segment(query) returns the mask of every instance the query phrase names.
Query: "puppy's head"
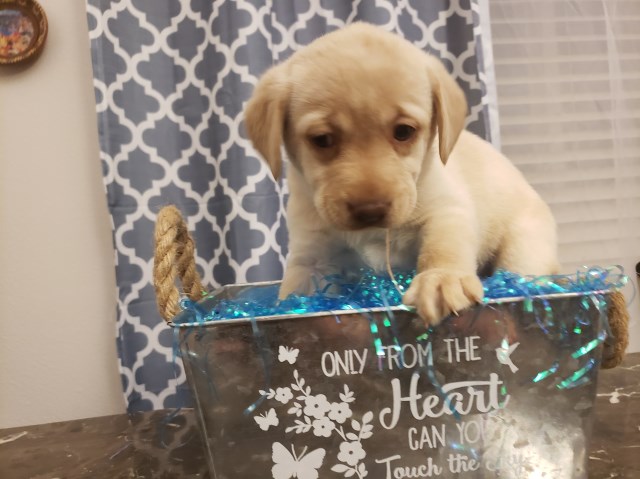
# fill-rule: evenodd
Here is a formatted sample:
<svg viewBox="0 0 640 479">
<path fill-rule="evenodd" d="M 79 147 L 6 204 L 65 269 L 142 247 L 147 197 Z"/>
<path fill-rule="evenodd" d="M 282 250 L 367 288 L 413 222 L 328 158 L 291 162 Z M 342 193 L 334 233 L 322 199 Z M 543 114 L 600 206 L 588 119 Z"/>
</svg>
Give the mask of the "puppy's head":
<svg viewBox="0 0 640 479">
<path fill-rule="evenodd" d="M 464 125 L 467 107 L 463 93 L 440 62 L 399 37 L 367 24 L 355 24 L 320 38 L 281 64 L 267 71 L 258 84 L 245 112 L 245 119 L 248 135 L 277 178 L 281 171 L 280 145 L 284 143 L 291 161 L 304 177 L 317 210 L 324 219 L 338 229 L 353 230 L 368 227 L 398 227 L 411 218 L 416 207 L 418 177 L 429 165 L 427 152 L 436 140 L 441 161 L 445 163 Z"/>
</svg>

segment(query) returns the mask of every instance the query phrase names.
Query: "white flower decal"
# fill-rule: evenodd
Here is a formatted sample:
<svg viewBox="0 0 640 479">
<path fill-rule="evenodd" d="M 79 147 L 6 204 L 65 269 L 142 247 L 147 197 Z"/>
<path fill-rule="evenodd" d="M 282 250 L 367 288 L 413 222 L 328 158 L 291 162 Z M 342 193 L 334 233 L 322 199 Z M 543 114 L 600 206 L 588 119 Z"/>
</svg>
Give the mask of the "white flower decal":
<svg viewBox="0 0 640 479">
<path fill-rule="evenodd" d="M 335 427 L 334 423 L 327 417 L 322 417 L 322 418 L 314 420 L 312 424 L 313 428 L 313 432 L 315 436 L 322 437 L 330 437 L 332 432 Z"/>
<path fill-rule="evenodd" d="M 350 466 L 356 466 L 360 461 L 366 457 L 366 454 L 359 441 L 354 441 L 352 442 L 342 442 L 340 445 L 340 451 L 338 454 L 338 460 L 347 464 Z"/>
<path fill-rule="evenodd" d="M 372 431 L 373 427 L 370 423 L 373 418 L 373 412 L 368 412 L 363 415 L 361 423 L 355 420 L 351 420 L 351 426 L 354 432 L 344 433 L 342 425 L 337 431 L 343 440 L 340 446 L 340 451 L 337 457 L 342 463 L 334 465 L 331 470 L 339 473 L 343 473 L 345 477 L 349 477 L 356 476 L 361 479 L 368 475 L 365 464 L 361 462 L 366 456 L 366 453 L 362 447 L 362 440 L 369 438 L 373 435 Z M 345 390 L 345 395 L 349 396 L 349 392 Z"/>
<path fill-rule="evenodd" d="M 306 396 L 305 401 L 304 414 L 311 417 L 318 419 L 324 417 L 326 413 L 330 410 L 330 404 L 324 394 L 319 394 L 315 396 Z"/>
<path fill-rule="evenodd" d="M 333 402 L 335 403 L 331 403 L 330 408 L 328 415 L 329 418 L 339 424 L 343 424 L 346 420 L 352 416 L 352 411 L 347 403 L 337 403 Z"/>
<path fill-rule="evenodd" d="M 284 405 L 289 405 L 286 413 L 293 417 L 294 424 L 284 429 L 286 433 L 304 434 L 311 433 L 315 436 L 328 438 L 335 433 L 342 440 L 337 458 L 338 462 L 330 470 L 347 478 L 362 479 L 369 475 L 363 460 L 367 456 L 361 442 L 373 436 L 373 412 L 364 413 L 360 422 L 352 418 L 353 414 L 350 404 L 355 401 L 355 394 L 346 384 L 339 396 L 339 402 L 330 402 L 324 394 L 312 395 L 311 388 L 299 374 L 298 370 L 294 369 L 293 374 L 294 382 L 289 386 L 280 387 L 259 391 L 266 400 L 274 400 Z M 291 454 L 279 443 L 274 443 L 273 455 L 274 465 L 272 472 L 275 479 L 317 479 L 324 457 L 324 449 L 318 449 L 306 455 L 306 448 L 297 457 L 292 445 Z M 280 422 L 272 408 L 266 415 L 253 418 L 264 431 Z M 296 362 L 299 351 L 280 346 L 280 362 L 292 364 Z M 349 428 L 347 422 L 351 419 Z"/>
<path fill-rule="evenodd" d="M 275 400 L 283 404 L 287 404 L 293 397 L 293 393 L 291 391 L 289 387 L 279 387 L 276 389 Z"/>
</svg>

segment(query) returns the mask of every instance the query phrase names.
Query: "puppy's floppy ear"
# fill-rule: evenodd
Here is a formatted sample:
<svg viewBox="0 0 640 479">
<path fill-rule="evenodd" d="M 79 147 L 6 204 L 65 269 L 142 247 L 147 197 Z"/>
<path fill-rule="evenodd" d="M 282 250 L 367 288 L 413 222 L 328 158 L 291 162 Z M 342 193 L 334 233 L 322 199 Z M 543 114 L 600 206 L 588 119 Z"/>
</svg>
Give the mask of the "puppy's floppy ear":
<svg viewBox="0 0 640 479">
<path fill-rule="evenodd" d="M 464 93 L 453 78 L 447 71 L 439 59 L 428 55 L 427 60 L 427 71 L 431 85 L 433 97 L 434 114 L 437 124 L 439 139 L 439 151 L 442 162 L 446 163 L 451 152 L 464 126 L 468 107 Z"/>
<path fill-rule="evenodd" d="M 280 176 L 282 167 L 281 146 L 283 139 L 283 133 L 290 93 L 290 84 L 287 78 L 287 64 L 285 63 L 269 69 L 260 79 L 245 109 L 245 123 L 249 139 L 268 164 L 276 181 Z"/>
</svg>

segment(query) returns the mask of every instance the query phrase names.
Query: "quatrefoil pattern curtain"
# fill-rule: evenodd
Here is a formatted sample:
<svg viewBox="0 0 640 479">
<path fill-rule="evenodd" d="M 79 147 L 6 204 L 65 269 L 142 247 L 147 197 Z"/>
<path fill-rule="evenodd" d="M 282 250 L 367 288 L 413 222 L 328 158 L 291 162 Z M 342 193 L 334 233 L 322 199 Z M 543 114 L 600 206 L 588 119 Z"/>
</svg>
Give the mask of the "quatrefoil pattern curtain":
<svg viewBox="0 0 640 479">
<path fill-rule="evenodd" d="M 87 0 L 98 124 L 105 190 L 112 219 L 118 288 L 117 339 L 123 390 L 130 411 L 186 405 L 188 401 L 181 364 L 172 362 L 172 334 L 157 314 L 151 278 L 153 228 L 157 213 L 163 204 L 176 204 L 184 214 L 197 245 L 197 265 L 205 283 L 213 287 L 224 284 L 280 279 L 287 251 L 287 231 L 283 198 L 286 194 L 286 181 L 276 185 L 248 142 L 242 124 L 242 110 L 261 73 L 322 34 L 356 21 L 366 21 L 398 33 L 442 59 L 466 92 L 470 107 L 468 129 L 495 141 L 496 130 L 491 128 L 490 73 L 483 66 L 490 63 L 484 35 L 486 0 L 117 0 Z"/>
</svg>

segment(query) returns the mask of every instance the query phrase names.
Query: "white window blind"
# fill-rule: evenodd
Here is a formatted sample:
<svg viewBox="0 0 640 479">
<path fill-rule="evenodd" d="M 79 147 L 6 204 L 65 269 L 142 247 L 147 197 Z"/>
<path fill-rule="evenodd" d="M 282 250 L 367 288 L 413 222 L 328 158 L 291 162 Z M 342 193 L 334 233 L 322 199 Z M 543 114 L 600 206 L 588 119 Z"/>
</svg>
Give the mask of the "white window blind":
<svg viewBox="0 0 640 479">
<path fill-rule="evenodd" d="M 640 0 L 490 0 L 490 10 L 502 150 L 519 168 L 550 205 L 558 222 L 560 259 L 567 273 L 583 265 L 622 265 L 635 284 L 635 265 L 640 259 Z M 630 306 L 632 316 L 631 349 L 640 350 L 639 302 L 637 298 Z M 625 292 L 629 300 L 633 292 L 629 287 Z"/>
</svg>

